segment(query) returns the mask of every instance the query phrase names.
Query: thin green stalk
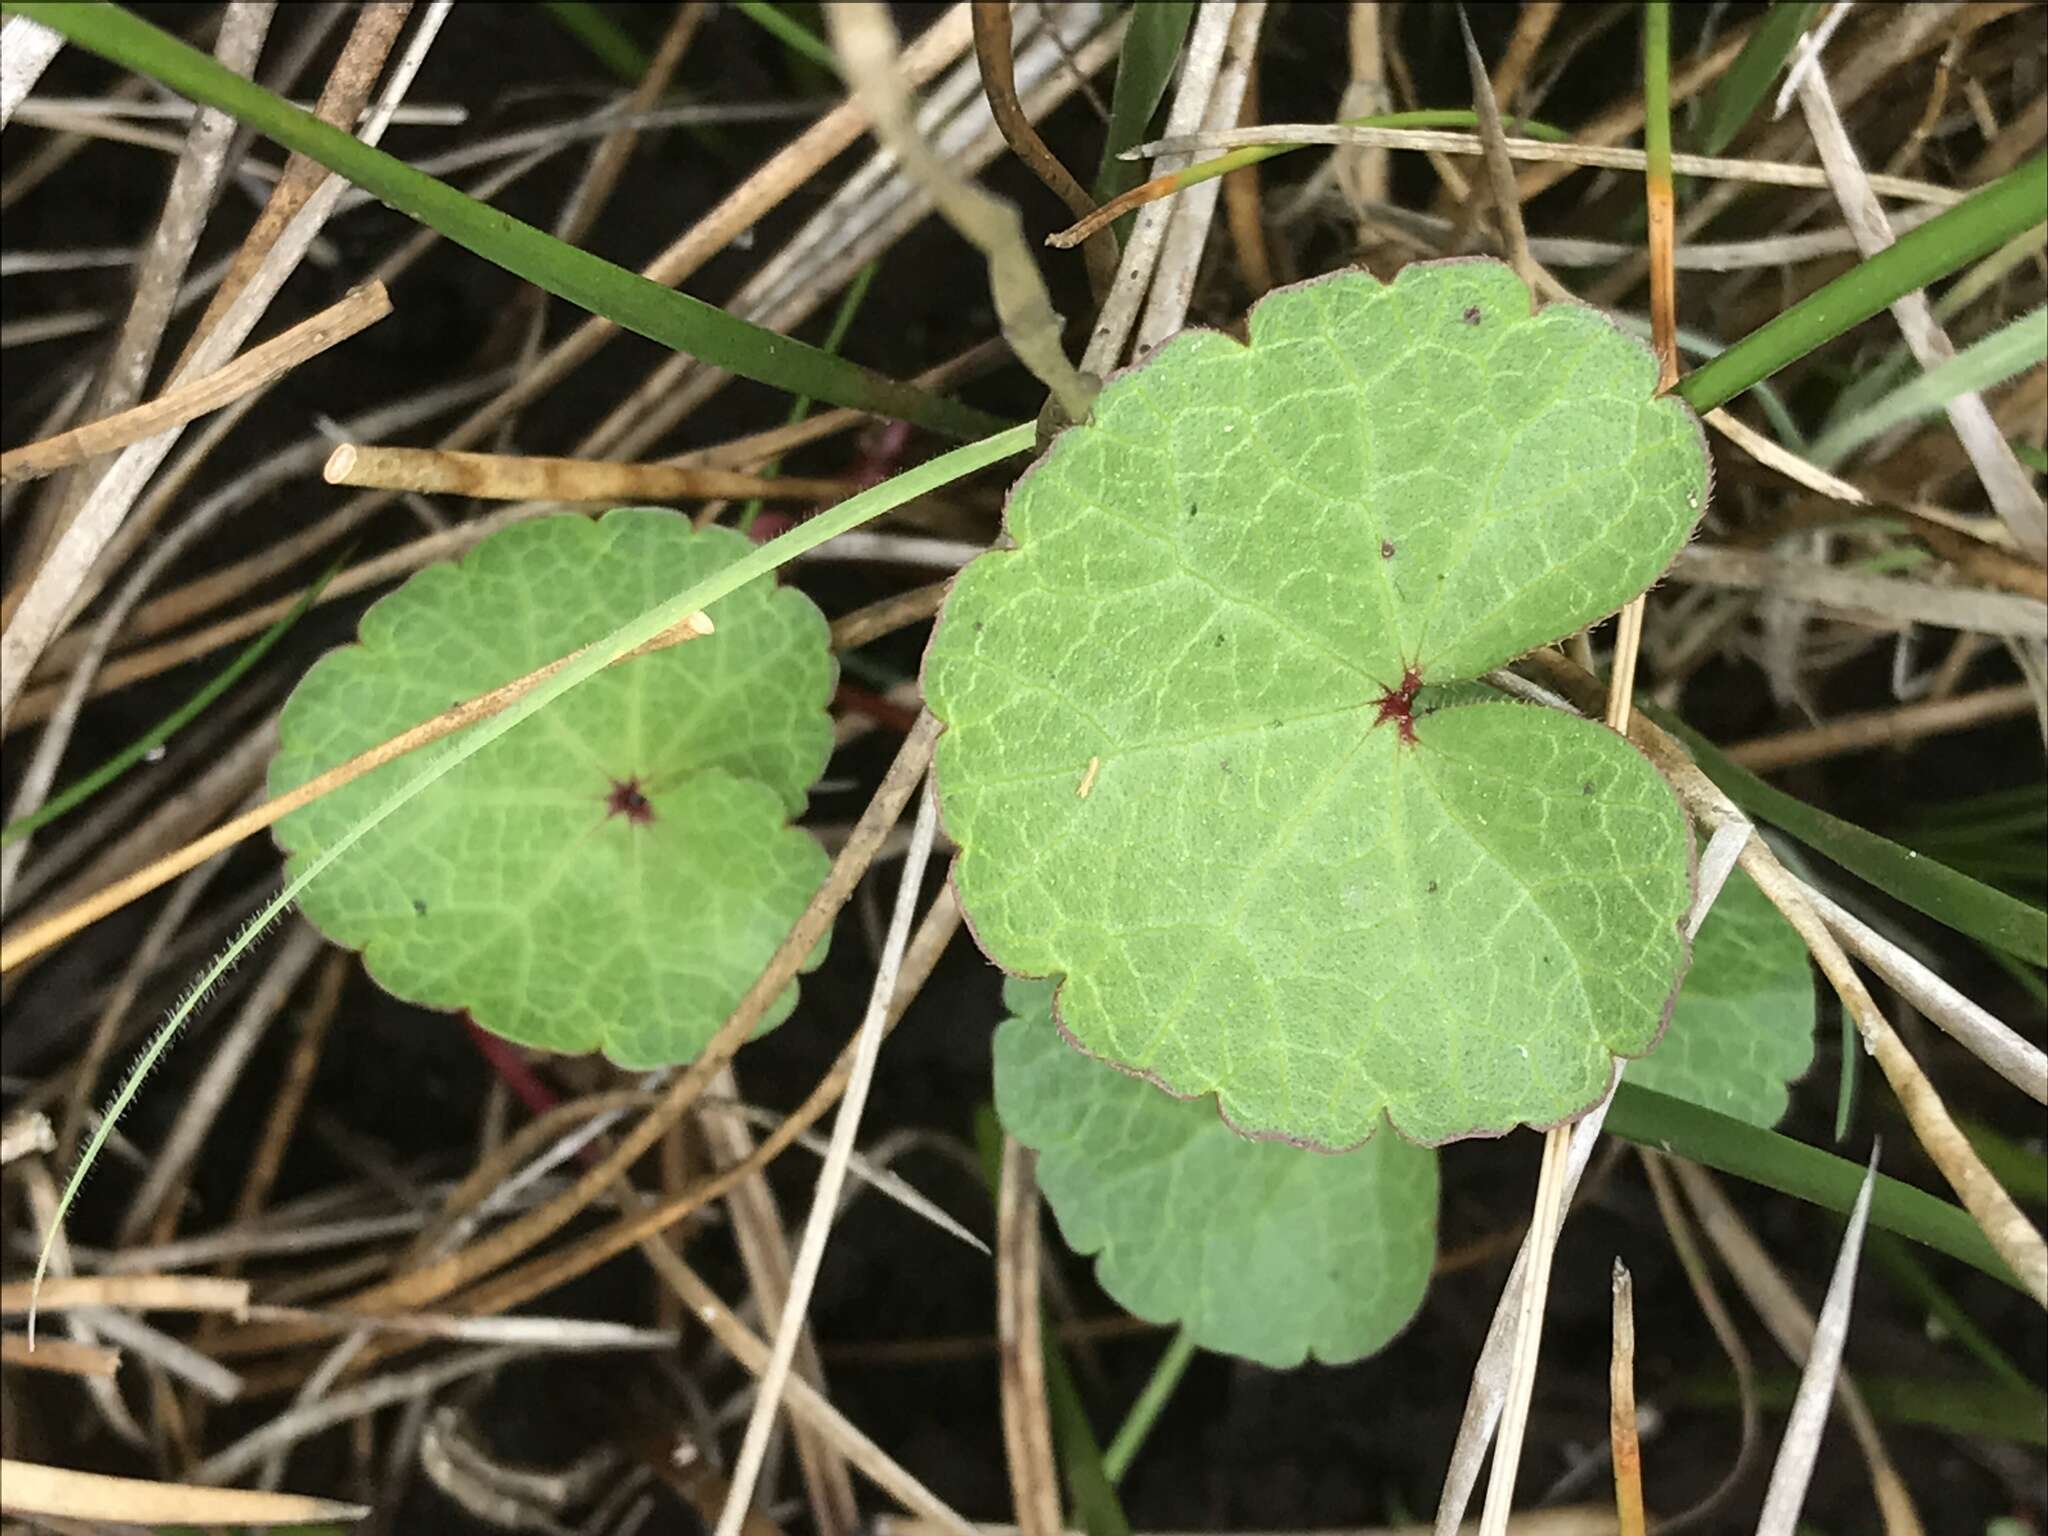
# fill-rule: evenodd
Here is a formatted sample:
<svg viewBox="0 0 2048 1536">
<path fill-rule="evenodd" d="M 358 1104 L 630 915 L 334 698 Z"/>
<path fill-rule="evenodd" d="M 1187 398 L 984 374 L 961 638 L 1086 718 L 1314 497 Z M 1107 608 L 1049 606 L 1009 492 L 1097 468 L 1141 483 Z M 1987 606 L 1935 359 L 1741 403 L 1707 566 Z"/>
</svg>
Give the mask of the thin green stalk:
<svg viewBox="0 0 2048 1536">
<path fill-rule="evenodd" d="M 1871 1258 L 1903 1291 L 1926 1308 L 1928 1312 L 1967 1351 L 1996 1376 L 2012 1386 L 2038 1392 L 2038 1388 L 2021 1372 L 1961 1305 L 1946 1290 L 1900 1239 L 1887 1232 L 1869 1232 L 1866 1240 Z"/>
<path fill-rule="evenodd" d="M 1950 275 L 2048 217 L 2048 154 L 2041 154 L 1915 229 L 1771 320 L 1699 368 L 1681 378 L 1674 391 L 1701 414 L 1726 402 L 1765 378 L 1847 332 L 1899 298 Z"/>
<path fill-rule="evenodd" d="M 150 78 L 200 104 L 214 107 L 329 168 L 443 236 L 558 297 L 662 345 L 786 392 L 912 422 L 957 437 L 980 437 L 1005 425 L 987 414 L 933 395 L 760 327 L 630 272 L 492 208 L 319 120 L 117 6 L 59 4 L 49 0 L 10 0 L 6 8 L 41 21 L 83 48 Z"/>
<path fill-rule="evenodd" d="M 231 663 L 182 705 L 113 757 L 32 812 L 0 828 L 0 848 L 26 837 L 102 790 L 197 717 L 254 667 L 309 609 L 349 557 L 344 555 L 326 570 L 276 622 L 235 657 Z"/>
<path fill-rule="evenodd" d="M 878 266 L 878 261 L 870 261 L 855 276 L 845 291 L 821 348 L 829 354 L 837 356 L 846 333 L 864 298 Z M 765 503 L 758 497 L 747 501 L 739 516 L 736 526 L 741 533 L 748 533 Z M 792 426 L 805 419 L 814 403 L 809 396 L 799 396 L 792 404 L 786 418 L 786 424 Z M 765 478 L 779 475 L 782 460 L 779 455 L 759 471 Z"/>
<path fill-rule="evenodd" d="M 1644 93 L 1644 142 L 1647 178 L 1669 185 L 1671 181 L 1670 69 L 1670 6 L 1667 0 L 1649 0 L 1643 11 Z"/>
<path fill-rule="evenodd" d="M 1094 189 L 1097 203 L 1109 202 L 1139 180 L 1138 166 L 1118 158 L 1142 140 L 1169 83 L 1193 15 L 1193 0 L 1157 0 L 1134 7 L 1122 45 L 1110 108 L 1110 121 Z"/>
<path fill-rule="evenodd" d="M 1056 1334 L 1048 1320 L 1041 1330 L 1049 1412 L 1058 1459 L 1063 1471 L 1075 1513 L 1086 1536 L 1130 1536 L 1130 1527 L 1107 1471 L 1084 1404 Z"/>
<path fill-rule="evenodd" d="M 1958 277 L 1933 303 L 1934 318 L 1946 325 L 2021 264 L 2037 257 L 2048 244 L 2048 225 L 2037 225 L 2009 241 Z M 1839 422 L 1859 412 L 1880 397 L 1913 368 L 1916 359 L 1902 339 L 1892 344 L 1878 362 L 1860 371 L 1829 407 L 1823 430 L 1830 430 Z"/>
<path fill-rule="evenodd" d="M 950 451 L 851 498 L 788 531 L 676 595 L 630 619 L 505 710 L 457 736 L 396 791 L 310 862 L 236 937 L 184 997 L 139 1056 L 96 1125 L 61 1196 L 38 1255 L 34 1284 L 39 1289 L 54 1238 L 97 1156 L 147 1076 L 202 999 L 315 879 L 392 814 L 464 761 L 623 656 L 747 584 L 862 523 L 1033 446 L 1036 425 L 1028 423 Z"/>
<path fill-rule="evenodd" d="M 581 42 L 598 61 L 628 85 L 636 84 L 644 77 L 651 62 L 649 57 L 623 28 L 598 5 L 587 0 L 545 0 L 544 8 L 560 27 Z"/>
<path fill-rule="evenodd" d="M 1643 9 L 1643 70 L 1645 170 L 1645 217 L 1650 266 L 1652 346 L 1658 360 L 1660 389 L 1676 381 L 1680 366 L 1677 330 L 1674 259 L 1675 227 L 1675 191 L 1672 179 L 1670 115 L 1670 8 L 1667 0 L 1651 0 Z"/>
<path fill-rule="evenodd" d="M 1777 0 L 1721 80 L 1716 84 L 1705 112 L 1706 123 L 1697 152 L 1711 156 L 1720 155 L 1746 124 L 1769 91 L 1815 11 L 1820 8 L 1816 0 Z"/>
<path fill-rule="evenodd" d="M 827 43 L 774 6 L 761 0 L 734 0 L 733 9 L 769 33 L 795 54 L 823 68 L 836 78 L 840 73 L 838 58 Z"/>
<path fill-rule="evenodd" d="M 1112 1484 L 1120 1484 L 1195 1355 L 1197 1346 L 1188 1329 L 1183 1326 L 1175 1333 L 1145 1386 L 1132 1406 L 1103 1458 L 1103 1469 Z"/>
<path fill-rule="evenodd" d="M 1860 1165 L 1782 1135 L 1623 1080 L 1611 1104 L 1604 1129 L 1632 1143 L 1677 1155 L 1844 1215 L 1853 1208 L 1866 1171 Z M 1875 1179 L 1870 1224 L 1950 1255 L 2021 1292 L 2025 1289 L 1998 1256 L 1969 1213 L 1958 1206 L 1882 1174 Z"/>
<path fill-rule="evenodd" d="M 2048 359 L 2048 310 L 2038 308 L 2018 317 L 1928 371 L 1829 428 L 1814 443 L 1809 458 L 1823 468 L 1833 468 L 1857 448 L 1897 426 L 1939 414 L 1955 396 L 1986 390 Z"/>
</svg>

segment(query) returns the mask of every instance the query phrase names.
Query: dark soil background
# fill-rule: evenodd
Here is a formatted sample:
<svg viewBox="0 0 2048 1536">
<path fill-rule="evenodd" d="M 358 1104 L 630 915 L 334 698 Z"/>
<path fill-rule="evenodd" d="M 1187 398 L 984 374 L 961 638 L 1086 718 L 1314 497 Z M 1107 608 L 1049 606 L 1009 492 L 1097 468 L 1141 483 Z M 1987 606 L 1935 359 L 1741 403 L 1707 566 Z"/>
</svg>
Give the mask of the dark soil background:
<svg viewBox="0 0 2048 1536">
<path fill-rule="evenodd" d="M 1436 1282 L 1419 1316 L 1392 1348 L 1358 1365 L 1274 1373 L 1217 1356 L 1199 1356 L 1122 1490 L 1134 1529 L 1288 1530 L 1426 1517 L 1433 1506 L 1477 1351 L 1512 1254 L 1512 1241 Z M 811 1313 L 838 1407 L 952 1505 L 976 1519 L 1010 1518 L 998 1417 L 991 1264 L 895 1205 L 863 1194 L 837 1228 Z M 1523 1482 L 1523 1503 L 1605 1499 L 1610 1264 L 1619 1256 L 1636 1277 L 1639 1398 L 1656 1412 L 1644 1459 L 1653 1508 L 1682 1511 L 1713 1488 L 1739 1444 L 1728 1369 L 1700 1315 L 1631 1153 L 1604 1165 L 1563 1236 Z M 454 1019 L 400 1005 L 358 973 L 349 984 L 308 1113 L 415 1173 L 466 1169 L 491 1073 Z M 316 413 L 339 417 L 487 366 L 517 282 L 445 243 L 394 287 L 394 317 L 304 368 L 215 455 L 218 479 L 303 434 Z M 461 6 L 410 97 L 469 107 L 466 128 L 394 128 L 386 147 L 411 158 L 488 131 L 561 118 L 617 86 L 537 5 Z M 919 1126 L 971 1144 L 974 1112 L 986 1102 L 1000 980 L 963 932 L 884 1053 L 861 1139 Z M 681 1422 L 675 1390 L 647 1360 L 605 1355 L 508 1367 L 472 1407 L 494 1447 L 508 1458 L 560 1464 L 606 1438 L 631 1446 Z M 1778 783 L 1846 818 L 1883 830 L 1907 807 L 2033 782 L 2043 763 L 2033 724 L 2023 719 L 1899 752 L 1860 754 L 1781 776 Z M 980 260 L 930 221 L 890 252 L 843 350 L 901 377 L 994 331 Z M 673 129 L 644 135 L 625 185 L 585 244 L 620 264 L 638 267 L 797 129 L 769 123 L 720 128 L 716 153 Z M 1886 1419 L 1886 1437 L 1932 1531 L 1979 1536 L 2000 1515 L 2040 1532 L 2048 1491 L 2039 1451 L 1989 1432 L 1968 1438 Z M 793 1019 L 738 1060 L 745 1095 L 771 1108 L 798 1103 L 861 1014 L 874 966 L 861 908 L 888 901 L 896 866 L 884 864 L 851 907 Z M 5 244 L 25 249 L 136 242 L 154 225 L 169 162 L 132 146 L 99 143 L 6 215 Z M 147 920 L 142 907 L 100 924 L 35 975 L 0 1029 L 10 1083 L 34 1078 L 75 1054 L 89 1019 L 55 1002 L 118 972 Z M 1344 84 L 1345 6 L 1290 4 L 1269 16 L 1258 79 L 1262 115 L 1277 122 L 1331 118 Z M 1522 1134 L 1445 1151 L 1441 1252 L 1514 1235 L 1535 1190 L 1538 1137 Z M 1924 1307 L 1866 1262 L 1847 1363 L 1875 1379 L 1977 1382 L 1982 1368 L 1930 1331 Z M 817 93 L 765 32 L 723 7 L 691 44 L 678 84 L 708 100 L 748 101 Z M 185 1227 L 214 1226 L 231 1206 L 292 1039 L 271 1031 L 209 1143 Z M 658 361 L 658 348 L 628 336 L 523 417 L 519 447 L 559 452 Z M 1819 1304 L 1840 1229 L 1831 1215 L 1729 1180 L 1725 1186 L 1810 1303 Z M 1098 1435 L 1106 1442 L 1167 1342 L 1167 1331 L 1140 1326 L 1069 1347 Z M 2022 1297 L 1939 1254 L 1917 1255 L 1984 1329 L 2038 1382 L 2048 1358 L 2048 1321 Z M 331 303 L 409 226 L 381 207 L 337 220 L 338 267 L 301 269 L 260 334 Z M 100 1437 L 72 1388 L 35 1381 L 22 1443 L 41 1460 L 155 1476 Z M 98 762 L 182 700 L 222 662 L 216 656 L 116 694 L 87 713 L 67 762 Z M 1721 742 L 1805 722 L 1778 714 L 1751 663 L 1709 662 L 1687 692 L 1688 719 Z M 2040 1117 L 1924 1026 L 1909 1039 L 1953 1107 L 2038 1148 Z M 1543 108 L 1551 121 L 1578 122 L 1607 104 L 1636 71 L 1635 25 L 1625 22 L 1579 56 Z M 21 443 L 87 348 L 65 341 L 6 352 L 0 438 Z M 1864 1070 L 1855 1130 L 1835 1151 L 1860 1161 L 1881 1135 L 1885 1171 L 1946 1195 L 1875 1070 Z M 247 553 L 253 538 L 302 526 L 345 495 L 310 481 L 275 493 L 172 574 L 175 582 Z M 1838 1419 L 1806 1510 L 1814 1531 L 1876 1529 L 1867 1473 Z M 1407 6 L 1399 23 L 1426 100 L 1470 100 L 1448 9 Z M 218 1001 L 141 1097 L 124 1130 L 143 1149 L 160 1141 L 228 1006 Z M 631 1255 L 539 1303 L 548 1314 L 647 1319 L 654 1283 Z M 1914 919 L 1968 993 L 2039 1038 L 2042 1014 L 2015 983 L 1955 936 Z M 837 184 L 829 171 L 687 284 L 716 302 Z M 1841 1035 L 1832 996 L 1824 996 L 1816 1062 L 1783 1130 L 1831 1147 Z M 126 272 L 9 277 L 9 313 L 126 305 Z M 811 820 L 841 824 L 858 813 L 896 744 L 884 732 L 839 755 Z M 741 382 L 691 419 L 670 452 L 779 422 L 782 397 Z M 794 580 L 834 615 L 924 578 L 838 563 L 800 567 Z M 992 1227 L 986 1192 L 953 1160 L 918 1152 L 900 1170 L 974 1229 Z M 318 608 L 264 666 L 291 677 L 352 632 L 364 598 Z M 275 1201 L 360 1176 L 328 1136 L 301 1130 Z M 570 152 L 515 186 L 500 206 L 547 226 L 583 161 Z M 295 1457 L 288 1487 L 367 1497 L 332 1433 Z M 1829 678 L 1818 702 L 1828 712 L 1888 702 L 1887 656 L 1875 651 Z M 385 1530 L 481 1531 L 416 1474 Z M 1066 222 L 1050 194 L 1005 156 L 984 180 L 1018 202 L 1033 235 Z M 1092 167 L 1102 131 L 1085 103 L 1070 102 L 1044 128 L 1067 165 Z M 106 1233 L 135 1174 L 111 1162 L 88 1189 L 72 1229 L 86 1239 Z M 1193 319 L 1229 324 L 1248 298 L 1218 239 Z M 1750 1529 L 1783 1413 L 1772 1409 L 1748 1484 L 1704 1530 Z M 693 1237 L 692 1258 L 729 1298 L 746 1290 L 726 1229 L 713 1223 Z M 1041 395 L 1012 367 L 965 391 L 976 403 L 1014 418 L 1035 414 Z M 70 49 L 40 87 L 53 96 L 99 92 L 115 73 Z M 212 889 L 249 906 L 276 856 L 260 841 Z M 816 1163 L 793 1153 L 773 1171 L 786 1217 L 801 1220 Z M 1060 1252 L 1080 1316 L 1117 1318 L 1088 1263 Z M 925 629 L 871 646 L 863 661 L 899 677 L 916 669 Z M 238 241 L 252 210 L 231 190 L 194 268 Z M 1046 257 L 1063 313 L 1088 313 L 1079 255 Z M 1331 226 L 1297 251 L 1304 273 L 1350 261 L 1348 230 Z M 792 458 L 789 473 L 845 474 L 856 446 L 839 438 Z M 1515 8 L 1480 4 L 1470 12 L 1483 52 L 1498 57 Z M 1790 1368 L 1729 1287 L 1764 1376 L 1788 1380 Z M 1425 160 L 1397 156 L 1396 197 L 1414 206 L 1435 188 Z M 667 8 L 615 5 L 606 10 L 651 49 Z M 1533 204 L 1531 228 L 1570 233 L 1576 190 Z M 264 1403 L 214 1413 L 214 1445 L 276 1411 Z M 1315 168 L 1314 151 L 1265 168 L 1269 201 Z M 397 510 L 371 525 L 363 556 L 413 535 Z M 156 23 L 189 34 L 208 7 L 139 6 Z M 1710 8 L 1679 6 L 1674 52 L 1689 50 Z M 702 1385 L 719 1402 L 741 1381 L 724 1363 Z M 0 783 L 11 794 L 28 746 L 14 737 Z M 647 1529 L 688 1529 L 679 1505 L 666 1505 Z M 994 524 L 996 485 L 965 495 Z M 897 6 L 906 35 L 938 11 Z M 19 127 L 7 136 L 10 160 L 39 141 Z M 943 1359 L 888 1350 L 939 1340 Z M 1717 6 L 1727 27 L 1761 7 Z M 549 337 L 575 323 L 555 302 Z M 332 41 L 306 77 L 324 78 Z"/>
</svg>

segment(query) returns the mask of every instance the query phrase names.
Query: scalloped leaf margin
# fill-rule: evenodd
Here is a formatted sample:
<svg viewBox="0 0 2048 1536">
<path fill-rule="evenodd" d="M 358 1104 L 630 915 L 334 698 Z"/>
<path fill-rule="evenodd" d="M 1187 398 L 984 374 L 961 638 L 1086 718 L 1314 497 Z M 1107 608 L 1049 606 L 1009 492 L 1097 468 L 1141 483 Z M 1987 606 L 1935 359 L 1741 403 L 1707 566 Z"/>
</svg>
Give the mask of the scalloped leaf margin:
<svg viewBox="0 0 2048 1536">
<path fill-rule="evenodd" d="M 1039 1153 L 1038 1180 L 1071 1249 L 1096 1256 L 1098 1280 L 1113 1298 L 1137 1317 L 1186 1327 L 1197 1345 L 1280 1369 L 1315 1360 L 1340 1365 L 1374 1354 L 1407 1326 L 1426 1293 L 1436 1252 L 1437 1152 L 1385 1135 L 1339 1155 L 1234 1136 L 1207 1104 L 1176 1099 L 1067 1047 L 1051 1024 L 1051 984 L 1011 980 L 1004 988 L 1012 1017 L 999 1027 L 994 1045 L 996 1105 L 1005 1128 Z"/>
<path fill-rule="evenodd" d="M 366 969 L 394 995 L 429 1007 L 467 1010 L 481 1027 L 521 1044 L 559 1052 L 601 1051 L 621 1066 L 641 1070 L 690 1060 L 728 1015 L 822 881 L 828 860 L 811 835 L 791 824 L 832 750 L 827 704 L 837 677 L 825 620 L 801 592 L 755 582 L 719 603 L 715 635 L 619 663 L 524 723 L 396 812 L 305 893 L 304 912 L 332 941 L 363 952 Z M 659 508 L 619 508 L 598 519 L 558 515 L 515 525 L 488 537 L 459 562 L 427 568 L 365 613 L 358 640 L 315 663 L 286 705 L 268 787 L 279 794 L 456 703 L 506 683 L 611 631 L 621 614 L 642 610 L 747 553 L 747 540 Z M 296 870 L 388 794 L 405 760 L 381 768 L 279 822 L 276 837 Z M 796 1002 L 794 985 L 766 1013 L 763 1028 L 782 1021 Z"/>
<path fill-rule="evenodd" d="M 1686 961 L 1678 926 L 1690 897 L 1691 834 L 1672 793 L 1634 749 L 1598 725 L 1506 702 L 1419 709 L 1420 690 L 1461 682 L 1614 610 L 1661 573 L 1705 506 L 1710 474 L 1698 423 L 1681 401 L 1657 398 L 1650 354 L 1592 310 L 1563 304 L 1532 312 L 1527 289 L 1498 262 L 1414 264 L 1389 285 L 1350 273 L 1271 294 L 1251 315 L 1249 346 L 1213 332 L 1185 332 L 1106 386 L 1089 423 L 1066 431 L 1012 491 L 1006 520 L 1016 548 L 982 556 L 961 572 L 925 660 L 926 698 L 943 723 L 937 777 L 963 908 L 984 950 L 1011 973 L 1063 978 L 1057 1016 L 1075 1043 L 1185 1096 L 1210 1093 L 1245 1132 L 1331 1148 L 1357 1145 L 1385 1119 L 1424 1142 L 1569 1119 L 1605 1091 L 1616 1057 L 1640 1055 L 1657 1040 Z"/>
</svg>

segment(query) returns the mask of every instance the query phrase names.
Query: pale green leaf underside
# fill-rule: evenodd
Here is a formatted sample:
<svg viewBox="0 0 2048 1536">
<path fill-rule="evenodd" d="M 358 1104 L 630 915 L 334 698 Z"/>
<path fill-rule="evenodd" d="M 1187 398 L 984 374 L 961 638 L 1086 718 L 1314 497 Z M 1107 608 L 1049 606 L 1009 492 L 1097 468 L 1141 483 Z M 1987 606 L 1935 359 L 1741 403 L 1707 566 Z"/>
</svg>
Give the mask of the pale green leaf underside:
<svg viewBox="0 0 2048 1536">
<path fill-rule="evenodd" d="M 1059 1017 L 1080 1044 L 1185 1094 L 1214 1093 L 1243 1130 L 1329 1146 L 1355 1145 L 1386 1117 L 1426 1141 L 1570 1117 L 1605 1090 L 1614 1056 L 1638 1054 L 1654 1040 L 1682 965 L 1689 836 L 1672 795 L 1635 751 L 1601 727 L 1506 703 L 1453 707 L 1417 719 L 1414 745 L 1380 711 L 1411 670 L 1430 686 L 1465 680 L 1616 608 L 1661 572 L 1705 504 L 1708 471 L 1697 426 L 1681 403 L 1656 400 L 1649 355 L 1591 311 L 1560 305 L 1531 316 L 1526 289 L 1497 262 L 1411 265 L 1391 287 L 1351 274 L 1280 292 L 1253 311 L 1249 349 L 1213 332 L 1185 334 L 1105 388 L 1089 425 L 1068 431 L 1012 493 L 1008 522 L 1018 548 L 981 557 L 960 575 L 926 664 L 926 698 L 944 723 L 938 779 L 963 905 L 985 949 L 1012 972 L 1065 978 Z"/>
<path fill-rule="evenodd" d="M 1629 1081 L 1764 1128 L 1773 1127 L 1786 1113 L 1789 1086 L 1811 1066 L 1816 1005 L 1809 958 L 1801 939 L 1744 872 L 1732 872 L 1694 941 L 1693 958 L 1667 1030 L 1650 1055 L 1628 1067 Z"/>
<path fill-rule="evenodd" d="M 363 951 L 367 968 L 391 992 L 429 1006 L 467 1009 L 481 1026 L 514 1041 L 565 1052 L 601 1051 L 634 1069 L 688 1060 L 725 1018 L 821 881 L 827 860 L 809 834 L 789 825 L 831 750 L 827 704 L 835 676 L 823 619 L 801 593 L 755 583 L 719 603 L 715 636 L 617 664 L 521 725 L 396 812 L 305 894 L 306 915 L 334 941 Z M 619 509 L 598 520 L 552 516 L 496 533 L 458 564 L 428 568 L 365 614 L 358 644 L 332 652 L 309 672 L 285 709 L 269 787 L 276 794 L 456 703 L 532 671 L 748 552 L 747 540 L 658 509 Z M 277 835 L 296 869 L 387 795 L 402 759 L 283 820 Z M 638 780 L 653 820 L 612 813 L 614 784 Z M 795 1002 L 792 988 L 768 1014 L 777 1023 Z"/>
<path fill-rule="evenodd" d="M 1425 1293 L 1435 1256 L 1437 1153 L 1389 1135 L 1337 1155 L 1236 1137 L 1205 1103 L 1175 1100 L 1066 1046 L 1051 1023 L 1049 985 L 1012 982 L 1005 995 L 1015 1013 L 995 1037 L 995 1098 L 1005 1128 L 1040 1153 L 1038 1179 L 1070 1248 L 1098 1256 L 1097 1278 L 1114 1300 L 1139 1317 L 1186 1327 L 1198 1345 L 1284 1369 L 1314 1358 L 1327 1363 L 1353 1362 L 1382 1348 L 1411 1318 Z"/>
</svg>

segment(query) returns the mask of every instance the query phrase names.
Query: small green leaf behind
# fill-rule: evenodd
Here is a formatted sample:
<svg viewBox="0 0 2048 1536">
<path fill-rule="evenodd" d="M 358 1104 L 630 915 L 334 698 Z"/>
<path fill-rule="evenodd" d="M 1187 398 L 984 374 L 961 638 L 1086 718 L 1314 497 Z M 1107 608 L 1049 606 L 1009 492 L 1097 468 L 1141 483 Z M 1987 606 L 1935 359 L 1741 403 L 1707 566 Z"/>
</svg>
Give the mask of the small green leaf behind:
<svg viewBox="0 0 2048 1536">
<path fill-rule="evenodd" d="M 335 942 L 364 951 L 365 965 L 387 990 L 424 1006 L 467 1009 L 483 1028 L 520 1043 L 562 1052 L 601 1051 L 623 1067 L 646 1068 L 690 1060 L 728 1014 L 821 882 L 828 860 L 810 835 L 790 824 L 831 751 L 827 704 L 836 676 L 824 620 L 800 592 L 755 583 L 719 603 L 715 636 L 618 663 L 394 811 L 304 896 L 305 915 Z M 483 542 L 461 562 L 425 570 L 365 614 L 358 643 L 332 652 L 308 673 L 284 710 L 269 789 L 279 794 L 454 704 L 521 677 L 750 552 L 748 540 L 659 509 L 631 508 L 594 521 L 563 515 L 512 526 Z M 281 820 L 276 834 L 295 871 L 377 804 L 411 768 L 401 759 Z M 794 1004 L 794 987 L 766 1015 L 778 1023 Z"/>
<path fill-rule="evenodd" d="M 1090 423 L 1065 432 L 1012 493 L 1007 516 L 1016 549 L 981 556 L 958 577 L 925 665 L 926 698 L 945 725 L 936 772 L 963 908 L 990 957 L 1015 974 L 1064 978 L 1059 1017 L 1079 1044 L 1185 1095 L 1218 1093 L 1225 1116 L 1249 1134 L 1342 1149 L 1363 1142 L 1385 1120 L 1424 1143 L 1570 1118 L 1605 1092 L 1615 1059 L 1654 1043 L 1684 966 L 1690 832 L 1671 791 L 1633 748 L 1599 724 L 1499 700 L 1425 710 L 1422 691 L 1467 680 L 1613 611 L 1660 574 L 1706 504 L 1709 476 L 1699 425 L 1680 402 L 1656 398 L 1652 356 L 1588 308 L 1561 304 L 1533 313 L 1528 289 L 1497 261 L 1411 264 L 1390 286 L 1354 272 L 1272 294 L 1253 311 L 1249 347 L 1213 332 L 1186 332 L 1105 387 Z"/>
<path fill-rule="evenodd" d="M 1667 1031 L 1650 1055 L 1627 1068 L 1630 1082 L 1764 1128 L 1774 1127 L 1787 1108 L 1789 1084 L 1802 1076 L 1812 1063 L 1816 1005 L 1813 980 L 1804 944 L 1745 873 L 1733 872 L 1695 938 L 1693 958 Z"/>
<path fill-rule="evenodd" d="M 1284 1369 L 1312 1357 L 1335 1365 L 1373 1354 L 1404 1328 L 1423 1300 L 1436 1253 L 1437 1153 L 1388 1134 L 1338 1156 L 1273 1142 L 1251 1142 L 1231 1132 L 1209 1100 L 1183 1101 L 1071 1049 L 1052 1022 L 1050 984 L 1011 980 L 1004 993 L 1013 1015 L 995 1035 L 995 1096 L 1005 1129 L 1040 1153 L 1038 1179 L 1071 1248 L 1098 1257 L 1098 1279 L 1110 1296 L 1138 1317 L 1183 1325 L 1200 1346 Z"/>
</svg>

